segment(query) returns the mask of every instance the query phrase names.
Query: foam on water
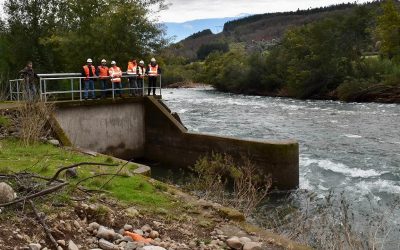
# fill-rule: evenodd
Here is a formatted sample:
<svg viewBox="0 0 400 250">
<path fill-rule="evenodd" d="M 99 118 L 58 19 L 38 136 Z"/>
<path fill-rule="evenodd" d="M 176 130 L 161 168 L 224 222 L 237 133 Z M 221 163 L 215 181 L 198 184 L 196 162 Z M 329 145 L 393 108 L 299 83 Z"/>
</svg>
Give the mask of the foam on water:
<svg viewBox="0 0 400 250">
<path fill-rule="evenodd" d="M 300 160 L 300 165 L 303 166 L 309 167 L 316 166 L 322 169 L 330 171 L 354 178 L 358 178 L 359 177 L 363 178 L 376 177 L 381 175 L 385 173 L 386 172 L 381 172 L 371 169 L 365 170 L 358 168 L 353 168 L 341 163 L 337 163 L 330 161 L 332 160 L 324 159 L 320 160 L 316 159 L 313 159 L 305 157 L 301 157 Z"/>
<path fill-rule="evenodd" d="M 357 139 L 358 138 L 362 138 L 362 136 L 358 135 L 348 134 L 344 134 L 343 136 L 348 138 L 352 138 Z"/>
</svg>

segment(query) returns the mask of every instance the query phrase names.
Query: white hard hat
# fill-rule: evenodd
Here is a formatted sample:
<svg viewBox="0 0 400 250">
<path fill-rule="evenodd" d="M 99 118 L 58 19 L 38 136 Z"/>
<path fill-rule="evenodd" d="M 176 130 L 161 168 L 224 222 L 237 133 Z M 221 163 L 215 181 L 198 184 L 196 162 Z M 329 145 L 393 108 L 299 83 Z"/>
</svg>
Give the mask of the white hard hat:
<svg viewBox="0 0 400 250">
<path fill-rule="evenodd" d="M 138 63 L 143 64 L 144 64 L 144 61 L 142 60 Z"/>
<path fill-rule="evenodd" d="M 92 59 L 88 58 L 87 61 L 87 63 L 92 63 Z"/>
<path fill-rule="evenodd" d="M 111 65 L 115 65 L 117 63 L 115 61 L 111 61 Z"/>
<path fill-rule="evenodd" d="M 102 58 L 101 63 L 106 63 L 107 62 L 104 58 L 103 60 Z"/>
<path fill-rule="evenodd" d="M 153 58 L 152 57 L 151 62 L 156 62 L 156 60 L 157 59 Z"/>
</svg>

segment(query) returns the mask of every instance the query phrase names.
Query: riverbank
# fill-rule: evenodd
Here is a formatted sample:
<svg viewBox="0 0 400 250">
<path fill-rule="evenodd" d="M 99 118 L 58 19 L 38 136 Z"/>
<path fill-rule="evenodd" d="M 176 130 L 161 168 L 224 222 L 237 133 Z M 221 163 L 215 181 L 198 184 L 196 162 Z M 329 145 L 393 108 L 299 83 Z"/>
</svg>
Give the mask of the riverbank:
<svg viewBox="0 0 400 250">
<path fill-rule="evenodd" d="M 170 84 L 165 87 L 171 89 L 184 88 L 208 88 L 212 87 L 211 85 L 202 83 L 186 82 L 179 82 L 171 84 Z"/>
<path fill-rule="evenodd" d="M 244 221 L 244 216 L 237 211 L 203 200 L 198 200 L 174 187 L 142 175 L 134 174 L 135 164 L 124 167 L 122 172 L 105 185 L 109 178 L 126 162 L 102 155 L 88 154 L 44 143 L 37 143 L 30 146 L 23 146 L 19 140 L 14 138 L 0 139 L 0 172 L 3 181 L 5 175 L 26 172 L 50 178 L 60 167 L 83 162 L 90 162 L 102 164 L 115 164 L 115 166 L 77 166 L 74 178 L 62 175 L 60 179 L 71 182 L 66 188 L 50 195 L 35 199 L 35 204 L 59 243 L 60 249 L 75 249 L 68 246 L 76 245 L 80 249 L 100 248 L 105 249 L 136 249 L 132 246 L 156 245 L 170 249 L 224 249 L 229 245 L 228 240 L 234 236 L 245 237 L 256 245 L 263 245 L 265 249 L 283 249 L 291 246 L 297 249 L 308 249 L 277 235 L 267 232 Z M 38 244 L 51 250 L 51 242 L 46 236 L 45 232 L 35 219 L 33 212 L 21 204 L 17 204 L 10 207 L 3 208 L 0 214 L 0 248 L 6 250 Z M 142 234 L 144 238 L 149 238 L 148 242 L 136 242 L 122 236 L 130 235 L 124 231 Z M 112 237 L 100 233 L 100 226 L 104 227 Z M 18 198 L 23 196 L 24 190 L 15 190 Z M 10 179 L 4 179 L 13 187 L 16 183 Z M 79 184 L 81 188 L 73 187 Z M 36 182 L 40 186 L 44 183 Z M 108 244 L 108 248 L 103 247 Z"/>
</svg>

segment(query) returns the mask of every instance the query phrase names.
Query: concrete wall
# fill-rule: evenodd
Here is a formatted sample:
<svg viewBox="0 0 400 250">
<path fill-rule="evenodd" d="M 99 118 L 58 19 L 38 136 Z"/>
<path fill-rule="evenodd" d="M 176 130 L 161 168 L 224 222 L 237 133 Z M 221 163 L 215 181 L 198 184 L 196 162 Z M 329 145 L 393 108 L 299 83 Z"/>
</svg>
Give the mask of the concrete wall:
<svg viewBox="0 0 400 250">
<path fill-rule="evenodd" d="M 145 99 L 145 117 L 146 131 L 145 157 L 154 160 L 173 166 L 180 167 L 186 167 L 195 163 L 199 157 L 203 156 L 210 152 L 227 153 L 239 159 L 243 156 L 250 158 L 252 162 L 266 173 L 272 175 L 273 186 L 281 190 L 288 190 L 297 188 L 299 184 L 299 147 L 297 142 L 292 140 L 282 141 L 252 141 L 233 138 L 193 133 L 188 133 L 183 125 L 178 122 L 168 111 L 165 107 L 156 100 L 152 98 Z"/>
<path fill-rule="evenodd" d="M 283 190 L 296 189 L 299 183 L 299 147 L 296 141 L 252 141 L 226 137 L 192 133 L 187 132 L 186 128 L 173 117 L 165 105 L 152 97 L 112 101 L 108 100 L 102 101 L 81 102 L 57 104 L 58 108 L 54 117 L 55 125 L 65 132 L 57 134 L 67 137 L 62 140 L 78 147 L 112 155 L 120 158 L 129 159 L 143 157 L 173 167 L 180 167 L 184 168 L 192 165 L 201 157 L 211 152 L 230 154 L 238 159 L 242 156 L 249 157 L 255 165 L 267 173 L 272 175 L 274 187 Z"/>
<path fill-rule="evenodd" d="M 145 135 L 144 130 L 144 109 L 143 102 L 121 103 L 110 103 L 104 104 L 93 101 L 86 104 L 76 105 L 59 105 L 54 116 L 58 123 L 73 146 L 88 149 L 98 152 L 112 155 L 120 158 L 129 159 L 135 158 L 143 156 L 144 152 Z"/>
</svg>

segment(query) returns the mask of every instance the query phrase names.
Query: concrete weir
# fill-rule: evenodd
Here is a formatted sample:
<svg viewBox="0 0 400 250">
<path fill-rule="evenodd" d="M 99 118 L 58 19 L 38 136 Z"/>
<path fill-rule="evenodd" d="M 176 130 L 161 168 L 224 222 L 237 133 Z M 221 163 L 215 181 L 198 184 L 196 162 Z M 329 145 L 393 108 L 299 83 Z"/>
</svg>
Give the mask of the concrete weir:
<svg viewBox="0 0 400 250">
<path fill-rule="evenodd" d="M 297 142 L 292 140 L 283 141 L 249 140 L 195 133 L 191 133 L 172 115 L 167 107 L 159 100 L 153 97 L 140 97 L 118 100 L 105 100 L 86 102 L 72 102 L 58 103 L 57 108 L 52 120 L 52 124 L 59 138 L 64 145 L 69 145 L 115 156 L 126 159 L 145 158 L 165 165 L 183 168 L 193 165 L 199 158 L 211 152 L 220 153 L 226 153 L 238 159 L 244 156 L 249 157 L 254 164 L 266 173 L 271 174 L 273 182 L 273 186 L 280 190 L 289 190 L 297 188 L 299 183 L 299 146 Z"/>
</svg>

